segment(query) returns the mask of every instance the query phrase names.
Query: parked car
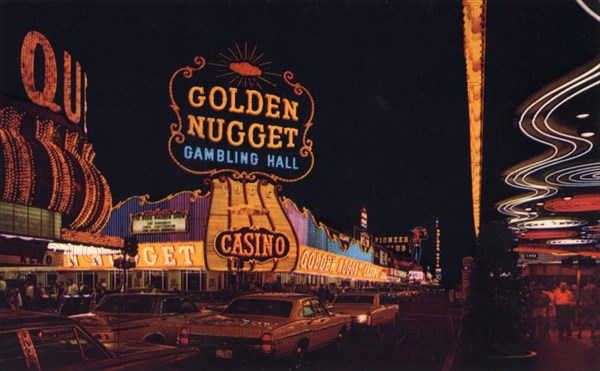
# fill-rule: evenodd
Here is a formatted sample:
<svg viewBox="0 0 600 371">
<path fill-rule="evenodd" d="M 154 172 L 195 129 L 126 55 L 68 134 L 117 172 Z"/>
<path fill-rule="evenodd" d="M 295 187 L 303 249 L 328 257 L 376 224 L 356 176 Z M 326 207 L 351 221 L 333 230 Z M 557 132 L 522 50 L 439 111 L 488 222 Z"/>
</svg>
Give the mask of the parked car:
<svg viewBox="0 0 600 371">
<path fill-rule="evenodd" d="M 0 310 L 0 370 L 50 370 L 54 369 L 65 370 L 101 370 L 151 369 L 160 370 L 180 367 L 195 363 L 198 352 L 190 349 L 144 343 L 143 348 L 139 344 L 123 342 L 119 346 L 119 353 L 112 352 L 78 324 L 75 320 L 53 314 L 24 311 Z"/>
<path fill-rule="evenodd" d="M 93 304 L 93 299 L 91 295 L 80 295 L 68 296 L 66 295 L 62 297 L 57 310 L 56 309 L 56 313 L 64 316 L 68 316 L 85 313 L 89 312 L 92 308 Z"/>
<path fill-rule="evenodd" d="M 401 289 L 397 290 L 392 290 L 388 295 L 390 299 L 399 304 L 402 303 L 413 301 L 415 297 L 413 293 L 413 292 L 410 291 L 406 289 Z"/>
<path fill-rule="evenodd" d="M 294 368 L 303 364 L 307 353 L 330 344 L 344 340 L 351 326 L 351 316 L 330 313 L 319 299 L 313 295 L 281 293 L 258 293 L 241 296 L 233 300 L 221 313 L 207 317 L 190 319 L 180 331 L 179 345 L 198 347 L 205 356 L 215 359 L 240 359 L 249 360 L 258 358 L 285 359 L 290 356 Z"/>
<path fill-rule="evenodd" d="M 387 326 L 394 328 L 399 308 L 398 304 L 393 304 L 384 294 L 371 292 L 354 292 L 350 293 L 341 293 L 336 296 L 333 302 L 332 307 L 333 312 L 337 313 L 350 315 L 352 319 L 352 325 L 354 330 L 372 330 L 379 334 Z"/>
<path fill-rule="evenodd" d="M 191 299 L 184 295 L 161 293 L 122 293 L 106 295 L 99 303 L 90 313 L 71 316 L 101 341 L 106 343 L 135 340 L 140 340 L 160 344 L 176 344 L 178 329 L 191 317 L 202 314 L 207 315 L 214 312 L 208 311 L 200 311 Z"/>
</svg>

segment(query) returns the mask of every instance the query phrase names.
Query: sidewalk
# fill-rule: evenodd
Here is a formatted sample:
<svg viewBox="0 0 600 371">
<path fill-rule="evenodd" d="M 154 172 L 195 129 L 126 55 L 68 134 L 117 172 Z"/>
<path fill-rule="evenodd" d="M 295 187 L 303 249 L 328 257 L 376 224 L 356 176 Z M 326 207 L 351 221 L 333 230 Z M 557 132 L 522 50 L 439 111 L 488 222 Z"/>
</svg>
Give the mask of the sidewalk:
<svg viewBox="0 0 600 371">
<path fill-rule="evenodd" d="M 590 339 L 590 331 L 588 330 L 583 332 L 582 339 L 578 339 L 575 332 L 571 338 L 559 338 L 555 330 L 551 332 L 551 337 L 539 343 L 527 344 L 530 348 L 538 353 L 538 357 L 533 364 L 532 370 L 600 370 L 600 337 L 595 339 Z"/>
<path fill-rule="evenodd" d="M 581 339 L 576 337 L 578 332 L 574 331 L 573 335 L 569 338 L 559 338 L 557 331 L 555 326 L 551 326 L 550 338 L 536 343 L 525 343 L 524 347 L 537 353 L 537 357 L 531 362 L 524 367 L 522 364 L 516 363 L 510 367 L 501 367 L 491 364 L 488 367 L 478 369 L 484 369 L 492 368 L 501 370 L 518 371 L 522 370 L 527 371 L 577 371 L 600 370 L 600 336 L 595 339 L 591 339 L 589 330 L 584 331 Z M 470 371 L 479 370 L 476 368 L 470 367 L 465 354 L 458 354 L 454 363 L 451 369 L 453 371 Z M 600 335 L 598 331 L 595 334 Z"/>
</svg>

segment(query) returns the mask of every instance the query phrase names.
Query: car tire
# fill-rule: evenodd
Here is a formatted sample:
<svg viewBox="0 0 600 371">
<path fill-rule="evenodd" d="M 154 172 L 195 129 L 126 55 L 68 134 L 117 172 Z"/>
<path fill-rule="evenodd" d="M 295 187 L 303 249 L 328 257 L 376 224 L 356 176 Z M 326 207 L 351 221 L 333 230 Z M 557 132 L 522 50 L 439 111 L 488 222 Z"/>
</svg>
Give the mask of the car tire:
<svg viewBox="0 0 600 371">
<path fill-rule="evenodd" d="M 302 339 L 295 345 L 293 353 L 291 357 L 291 366 L 290 364 L 292 370 L 297 370 L 301 369 L 306 365 L 306 361 L 308 345 L 306 339 Z"/>
<path fill-rule="evenodd" d="M 165 344 L 165 339 L 160 335 L 152 335 L 144 339 L 144 341 L 155 344 Z"/>
<path fill-rule="evenodd" d="M 377 340 L 380 345 L 384 345 L 387 339 L 386 340 L 387 337 L 385 332 L 385 328 L 381 325 L 379 325 L 378 327 L 377 325 L 376 332 Z"/>
<path fill-rule="evenodd" d="M 337 350 L 342 350 L 345 348 L 348 341 L 348 334 L 345 326 L 343 326 L 340 330 L 338 334 L 338 338 L 336 341 L 336 345 L 335 345 Z"/>
</svg>

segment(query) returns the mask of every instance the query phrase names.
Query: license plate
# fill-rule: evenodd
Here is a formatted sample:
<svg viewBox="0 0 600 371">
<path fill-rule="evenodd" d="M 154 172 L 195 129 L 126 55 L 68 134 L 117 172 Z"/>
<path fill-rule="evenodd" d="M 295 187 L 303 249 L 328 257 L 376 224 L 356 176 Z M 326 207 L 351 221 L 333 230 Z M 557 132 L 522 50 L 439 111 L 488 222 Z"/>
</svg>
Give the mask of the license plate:
<svg viewBox="0 0 600 371">
<path fill-rule="evenodd" d="M 231 359 L 233 356 L 233 351 L 229 349 L 217 349 L 216 352 L 216 358 L 220 358 Z"/>
</svg>

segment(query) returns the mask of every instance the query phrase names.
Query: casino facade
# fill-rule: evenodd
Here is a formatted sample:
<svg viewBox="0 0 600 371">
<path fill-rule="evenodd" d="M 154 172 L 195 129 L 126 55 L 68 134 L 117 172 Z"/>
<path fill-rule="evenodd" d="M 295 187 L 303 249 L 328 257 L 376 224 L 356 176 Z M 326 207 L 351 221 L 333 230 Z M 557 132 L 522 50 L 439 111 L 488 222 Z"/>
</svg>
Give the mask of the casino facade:
<svg viewBox="0 0 600 371">
<path fill-rule="evenodd" d="M 87 75 L 80 63 L 65 50 L 55 48 L 45 36 L 38 32 L 32 31 L 22 36 L 21 43 L 8 53 L 14 56 L 11 73 L 4 77 L 0 108 L 0 267 L 6 280 L 31 279 L 44 283 L 57 277 L 56 268 L 62 266 L 64 250 L 56 247 L 63 246 L 71 250 L 83 249 L 87 246 L 120 247 L 123 243 L 122 238 L 103 236 L 98 234 L 111 216 L 112 198 L 108 183 L 100 171 L 93 163 L 95 152 L 87 140 L 86 105 Z"/>
<path fill-rule="evenodd" d="M 212 190 L 204 195 L 199 191 L 183 191 L 154 202 L 146 196 L 130 198 L 116 205 L 102 233 L 113 235 L 135 235 L 139 242 L 136 266 L 130 273 L 129 284 L 131 288 L 142 288 L 152 285 L 157 288 L 169 290 L 176 286 L 185 291 L 202 291 L 231 290 L 241 284 L 253 282 L 261 286 L 266 283 L 279 284 L 309 284 L 314 286 L 335 283 L 337 287 L 348 285 L 368 285 L 375 282 L 386 282 L 388 269 L 372 263 L 373 251 L 317 222 L 308 210 L 300 211 L 292 201 L 278 195 L 274 185 L 265 181 L 243 183 L 227 178 L 212 180 Z M 113 266 L 114 255 L 94 255 L 67 256 L 61 271 L 92 272 L 114 283 L 122 273 Z M 248 197 L 253 201 L 239 202 L 230 196 L 230 191 L 241 198 Z"/>
<path fill-rule="evenodd" d="M 231 54 L 232 63 L 196 57 L 192 64 L 174 71 L 168 87 L 175 123 L 167 124 L 168 152 L 176 167 L 203 178 L 209 190 L 181 191 L 156 201 L 147 196 L 134 196 L 113 206 L 109 184 L 93 162 L 95 152 L 87 139 L 86 102 L 87 74 L 78 61 L 38 32 L 30 31 L 6 54 L 15 56 L 11 77 L 15 82 L 3 88 L 0 112 L 0 265 L 0 270 L 8 281 L 28 280 L 44 284 L 69 278 L 92 286 L 103 278 L 111 289 L 155 287 L 163 290 L 206 291 L 226 290 L 244 283 L 367 285 L 385 282 L 395 274 L 390 268 L 374 264 L 373 239 L 345 235 L 319 223 L 308 210 L 299 210 L 295 203 L 281 195 L 282 183 L 299 181 L 313 169 L 314 159 L 309 131 L 315 112 L 313 99 L 308 90 L 294 79 L 292 72 L 257 71 L 256 61 L 246 57 L 249 53 Z M 248 81 L 253 88 L 224 87 L 218 79 L 223 68 Z M 137 240 L 137 256 L 124 258 L 136 266 L 125 271 L 115 262 L 122 258 L 126 241 Z M 258 82 L 257 75 L 277 82 L 277 86 Z"/>
</svg>

